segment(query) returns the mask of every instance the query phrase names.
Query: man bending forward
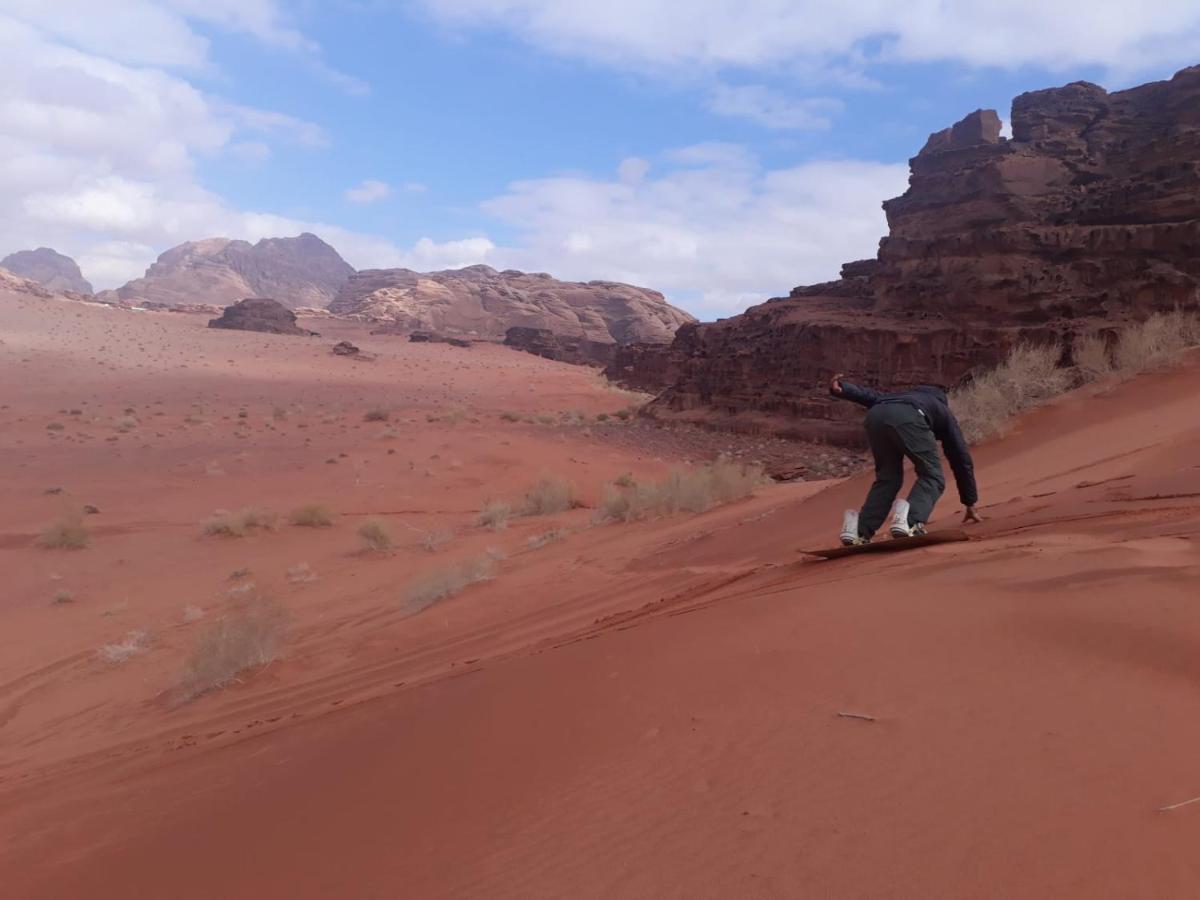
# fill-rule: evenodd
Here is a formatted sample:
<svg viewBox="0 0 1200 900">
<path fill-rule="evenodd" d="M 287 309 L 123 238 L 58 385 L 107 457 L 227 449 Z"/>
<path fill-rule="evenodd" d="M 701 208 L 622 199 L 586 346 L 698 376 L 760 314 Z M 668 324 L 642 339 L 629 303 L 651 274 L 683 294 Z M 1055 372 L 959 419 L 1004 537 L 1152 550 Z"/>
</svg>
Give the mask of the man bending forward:
<svg viewBox="0 0 1200 900">
<path fill-rule="evenodd" d="M 905 456 L 913 462 L 917 477 L 907 500 L 897 501 L 889 529 L 893 538 L 924 534 L 935 504 L 946 487 L 936 443 L 941 442 L 954 475 L 961 503 L 966 507 L 964 522 L 979 522 L 980 518 L 975 509 L 978 499 L 972 459 L 958 423 L 950 409 L 945 392 L 939 387 L 919 386 L 897 393 L 882 393 L 846 382 L 838 375 L 831 380 L 830 391 L 835 397 L 850 400 L 868 408 L 864 425 L 875 462 L 876 477 L 860 512 L 849 510 L 845 515 L 841 537 L 843 545 L 867 543 L 884 522 L 903 483 L 903 461 Z"/>
</svg>

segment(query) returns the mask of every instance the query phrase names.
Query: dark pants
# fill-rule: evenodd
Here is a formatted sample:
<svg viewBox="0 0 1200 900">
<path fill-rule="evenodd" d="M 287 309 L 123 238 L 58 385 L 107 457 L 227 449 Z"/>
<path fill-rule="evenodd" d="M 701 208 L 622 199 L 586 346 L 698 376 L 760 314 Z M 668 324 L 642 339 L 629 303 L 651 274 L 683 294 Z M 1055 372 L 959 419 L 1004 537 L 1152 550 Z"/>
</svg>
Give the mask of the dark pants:
<svg viewBox="0 0 1200 900">
<path fill-rule="evenodd" d="M 936 438 L 921 412 L 909 403 L 880 403 L 869 410 L 865 420 L 865 427 L 875 463 L 876 477 L 860 512 L 858 529 L 861 536 L 870 538 L 884 522 L 903 483 L 903 461 L 905 456 L 913 462 L 917 478 L 908 498 L 910 504 L 909 525 L 929 522 L 934 506 L 945 488 L 945 480 L 942 470 Z"/>
</svg>

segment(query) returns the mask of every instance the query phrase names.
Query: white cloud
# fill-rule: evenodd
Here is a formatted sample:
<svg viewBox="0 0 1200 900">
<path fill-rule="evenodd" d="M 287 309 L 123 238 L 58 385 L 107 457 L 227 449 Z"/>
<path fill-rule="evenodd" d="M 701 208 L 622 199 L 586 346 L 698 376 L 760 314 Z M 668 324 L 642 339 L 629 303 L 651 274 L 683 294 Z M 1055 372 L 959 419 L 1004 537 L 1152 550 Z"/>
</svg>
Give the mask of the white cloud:
<svg viewBox="0 0 1200 900">
<path fill-rule="evenodd" d="M 764 170 L 747 150 L 736 146 L 707 144 L 666 154 L 664 172 L 652 178 L 644 161 L 623 163 L 614 178 L 559 177 L 524 181 L 511 185 L 508 192 L 483 204 L 485 210 L 519 232 L 517 247 L 498 247 L 487 256 L 494 265 L 541 271 L 576 279 L 609 278 L 657 288 L 703 317 L 734 314 L 750 303 L 787 293 L 792 286 L 835 278 L 842 262 L 872 256 L 887 227 L 880 202 L 905 190 L 907 166 L 853 161 L 812 162 L 786 169 Z"/>
<path fill-rule="evenodd" d="M 721 115 L 742 118 L 771 129 L 826 129 L 832 124 L 832 116 L 843 109 L 843 102 L 830 98 L 810 98 L 794 99 L 762 85 L 718 85 L 710 95 L 708 106 L 711 111 Z"/>
<path fill-rule="evenodd" d="M 513 31 L 533 44 L 559 53 L 642 70 L 782 66 L 810 67 L 815 63 L 831 63 L 843 68 L 842 77 L 852 78 L 868 48 L 878 47 L 877 59 L 903 61 L 953 61 L 975 66 L 1041 65 L 1053 69 L 1096 64 L 1120 72 L 1192 62 L 1200 55 L 1200 5 L 1193 0 L 1158 0 L 1154 3 L 1131 4 L 1125 0 L 1094 0 L 1085 6 L 1041 0 L 979 0 L 951 3 L 940 0 L 862 0 L 834 5 L 823 0 L 692 0 L 684 7 L 672 0 L 419 0 L 432 15 L 451 25 L 498 27 Z"/>
<path fill-rule="evenodd" d="M 388 197 L 391 193 L 391 187 L 385 182 L 371 179 L 362 181 L 358 186 L 346 190 L 343 195 L 347 201 L 358 204 L 371 204 Z"/>
<path fill-rule="evenodd" d="M 67 46 L 127 64 L 175 69 L 210 69 L 209 40 L 192 26 L 196 23 L 247 35 L 263 43 L 302 54 L 316 74 L 352 95 L 369 92 L 369 86 L 360 79 L 337 70 L 324 61 L 319 45 L 297 29 L 278 0 L 89 0 L 0 0 L 0 15 L 36 28 L 43 36 Z"/>
</svg>

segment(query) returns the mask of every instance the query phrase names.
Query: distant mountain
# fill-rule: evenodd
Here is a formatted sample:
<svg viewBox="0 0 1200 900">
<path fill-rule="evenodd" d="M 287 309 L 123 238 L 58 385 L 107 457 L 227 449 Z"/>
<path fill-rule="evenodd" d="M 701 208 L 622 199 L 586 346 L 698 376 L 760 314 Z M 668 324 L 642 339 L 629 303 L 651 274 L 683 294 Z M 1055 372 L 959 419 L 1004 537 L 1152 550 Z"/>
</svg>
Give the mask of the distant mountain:
<svg viewBox="0 0 1200 900">
<path fill-rule="evenodd" d="M 693 317 L 668 303 L 660 292 L 609 281 L 564 282 L 547 275 L 508 270 L 500 272 L 488 266 L 478 265 L 456 270 L 420 273 L 405 269 L 368 270 L 357 273 L 347 281 L 329 307 L 331 312 L 391 323 L 401 330 L 427 330 L 443 334 L 503 339 L 510 326 L 547 329 L 555 334 L 605 343 L 669 342 L 680 325 L 695 321 Z"/>
<path fill-rule="evenodd" d="M 115 291 L 104 292 L 100 298 L 155 302 L 173 306 L 185 304 L 211 304 L 225 306 L 249 297 L 271 297 L 290 308 L 326 306 L 354 271 L 332 247 L 313 234 L 304 233 L 296 237 L 263 239 L 252 245 L 246 241 L 215 238 L 184 243 L 165 252 L 148 268 L 144 277 L 133 280 Z"/>
<path fill-rule="evenodd" d="M 34 250 L 24 250 L 11 254 L 0 261 L 0 268 L 6 269 L 14 274 L 35 281 L 53 292 L 71 291 L 83 294 L 91 294 L 93 290 L 92 286 L 83 276 L 76 262 L 71 258 L 45 246 Z"/>
</svg>

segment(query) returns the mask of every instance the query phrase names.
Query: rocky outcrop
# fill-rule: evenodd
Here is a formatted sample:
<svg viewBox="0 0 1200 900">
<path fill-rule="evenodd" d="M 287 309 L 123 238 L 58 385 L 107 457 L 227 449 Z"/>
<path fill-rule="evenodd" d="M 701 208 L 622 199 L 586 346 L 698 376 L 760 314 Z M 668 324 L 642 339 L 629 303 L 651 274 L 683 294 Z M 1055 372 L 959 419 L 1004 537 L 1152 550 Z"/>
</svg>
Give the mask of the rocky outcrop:
<svg viewBox="0 0 1200 900">
<path fill-rule="evenodd" d="M 34 250 L 24 250 L 11 254 L 0 261 L 0 266 L 16 275 L 36 282 L 52 292 L 61 293 L 66 291 L 87 295 L 93 292 L 92 286 L 83 276 L 76 262 L 71 258 L 45 246 Z"/>
<path fill-rule="evenodd" d="M 173 306 L 185 304 L 211 304 L 225 306 L 243 297 L 270 296 L 290 308 L 327 306 L 354 271 L 333 248 L 314 235 L 305 233 L 296 237 L 263 239 L 252 245 L 246 241 L 215 238 L 184 243 L 161 254 L 145 275 L 116 290 L 102 294 L 102 298 Z"/>
<path fill-rule="evenodd" d="M 586 338 L 558 334 L 549 329 L 523 326 L 514 326 L 506 331 L 504 345 L 549 359 L 580 365 L 604 367 L 612 363 L 616 349 L 621 345 L 611 342 L 592 341 Z M 663 347 L 668 345 L 658 344 Z"/>
<path fill-rule="evenodd" d="M 52 292 L 34 280 L 19 276 L 4 268 L 0 268 L 0 291 L 17 294 L 21 294 L 46 299 L 55 296 Z"/>
<path fill-rule="evenodd" d="M 332 354 L 342 356 L 354 356 L 360 354 L 360 348 L 348 341 L 341 341 L 332 346 Z"/>
<path fill-rule="evenodd" d="M 669 304 L 658 292 L 620 283 L 595 281 L 585 283 L 561 282 L 545 274 L 531 274 L 479 265 L 462 269 L 421 274 L 405 269 L 361 271 L 349 279 L 329 308 L 332 312 L 372 321 L 389 322 L 394 329 L 499 340 L 514 326 L 543 329 L 558 335 L 609 344 L 642 341 L 668 342 L 680 325 L 695 319 Z"/>
<path fill-rule="evenodd" d="M 1057 339 L 1068 348 L 1073 335 L 1179 306 L 1195 307 L 1200 289 L 1200 69 L 1185 69 L 1170 80 L 1113 93 L 1086 82 L 1021 95 L 1012 106 L 1013 139 L 1002 138 L 997 114 L 985 109 L 932 136 L 911 163 L 910 185 L 904 195 L 884 203 L 889 227 L 876 259 L 846 264 L 839 281 L 802 288 L 725 321 L 681 329 L 669 351 L 639 360 L 619 360 L 626 383 L 652 383 L 665 373 L 671 382 L 651 407 L 652 413 L 834 440 L 858 438 L 856 411 L 827 397 L 825 383 L 838 371 L 882 387 L 921 382 L 952 384 L 998 361 L 1016 341 Z"/>
<path fill-rule="evenodd" d="M 226 308 L 220 317 L 209 321 L 208 327 L 222 329 L 250 331 L 285 335 L 306 336 L 318 336 L 316 332 L 309 331 L 296 326 L 296 314 L 275 300 L 267 298 L 246 298 Z"/>
</svg>

